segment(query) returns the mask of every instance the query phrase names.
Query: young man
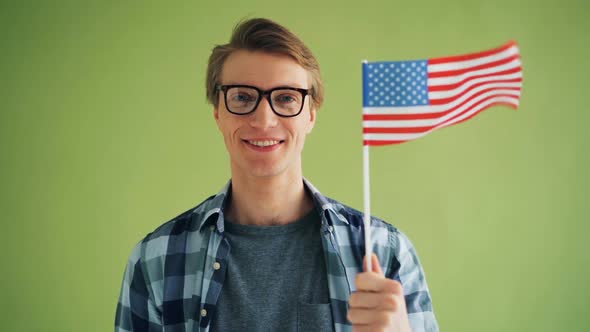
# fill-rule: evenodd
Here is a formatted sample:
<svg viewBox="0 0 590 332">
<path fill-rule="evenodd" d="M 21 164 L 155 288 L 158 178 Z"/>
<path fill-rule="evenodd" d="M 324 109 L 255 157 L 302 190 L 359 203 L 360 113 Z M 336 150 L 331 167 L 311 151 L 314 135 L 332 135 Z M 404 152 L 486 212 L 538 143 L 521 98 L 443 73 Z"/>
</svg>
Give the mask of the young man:
<svg viewBox="0 0 590 332">
<path fill-rule="evenodd" d="M 311 132 L 323 99 L 323 89 L 317 60 L 300 39 L 277 23 L 264 19 L 251 19 L 235 27 L 230 43 L 215 47 L 209 61 L 207 80 L 207 96 L 214 108 L 213 114 L 230 156 L 231 180 L 219 193 L 163 225 L 145 237 L 134 249 L 127 265 L 116 315 L 115 331 L 438 331 L 424 274 L 410 241 L 394 227 L 376 218 L 372 219 L 372 234 L 374 241 L 373 271 L 363 272 L 364 239 L 361 213 L 323 195 L 303 177 L 301 155 L 306 136 Z"/>
</svg>

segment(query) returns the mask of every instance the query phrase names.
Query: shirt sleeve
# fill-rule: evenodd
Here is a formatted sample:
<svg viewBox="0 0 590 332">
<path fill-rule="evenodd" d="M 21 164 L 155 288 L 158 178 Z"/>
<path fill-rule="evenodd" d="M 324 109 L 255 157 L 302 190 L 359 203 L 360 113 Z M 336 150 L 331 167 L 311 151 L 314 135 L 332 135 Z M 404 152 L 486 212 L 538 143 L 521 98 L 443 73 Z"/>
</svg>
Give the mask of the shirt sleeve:
<svg viewBox="0 0 590 332">
<path fill-rule="evenodd" d="M 131 255 L 127 264 L 125 271 L 116 311 L 115 322 L 115 332 L 144 331 L 148 332 L 155 331 L 162 331 L 161 314 L 155 305 L 149 293 L 139 254 L 141 243 L 136 246 Z"/>
<path fill-rule="evenodd" d="M 427 285 L 424 272 L 415 249 L 408 237 L 404 234 L 396 230 L 395 235 L 390 238 L 393 242 L 392 245 L 396 252 L 391 263 L 389 270 L 386 277 L 400 281 L 403 287 L 410 325 L 413 332 L 438 332 L 439 328 L 434 314 L 430 292 Z"/>
</svg>

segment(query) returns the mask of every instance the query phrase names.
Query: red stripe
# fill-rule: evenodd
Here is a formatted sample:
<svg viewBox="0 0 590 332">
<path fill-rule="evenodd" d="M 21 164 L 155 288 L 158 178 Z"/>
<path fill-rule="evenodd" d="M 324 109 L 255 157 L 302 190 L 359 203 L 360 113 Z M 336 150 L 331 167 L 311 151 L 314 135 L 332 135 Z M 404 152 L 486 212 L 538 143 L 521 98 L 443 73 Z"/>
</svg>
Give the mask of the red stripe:
<svg viewBox="0 0 590 332">
<path fill-rule="evenodd" d="M 479 75 L 467 78 L 457 83 L 445 85 L 436 85 L 427 87 L 429 91 L 440 91 L 451 90 L 457 88 L 467 82 L 473 80 L 489 77 L 503 75 L 508 75 L 517 73 L 521 72 L 521 67 L 516 67 L 518 68 L 514 68 L 507 70 L 501 71 L 483 75 Z M 521 82 L 523 78 L 519 78 L 519 82 Z"/>
<path fill-rule="evenodd" d="M 449 122 L 485 102 L 491 99 L 498 97 L 504 97 L 515 98 L 515 96 L 509 95 L 500 94 L 487 97 L 478 102 L 461 112 L 451 118 L 440 124 L 430 126 L 416 127 L 379 127 L 363 128 L 363 133 L 390 133 L 388 134 L 397 133 L 420 133 L 425 132 L 437 127 L 444 127 L 444 124 Z M 488 105 L 474 114 L 476 114 L 494 105 L 502 104 L 509 105 L 516 110 L 517 104 L 506 102 L 495 102 Z M 472 118 L 473 116 L 472 114 L 467 118 Z M 464 119 L 459 122 L 465 121 Z"/>
<path fill-rule="evenodd" d="M 431 129 L 436 126 L 427 126 L 425 127 L 401 127 L 391 128 L 383 127 L 385 128 L 379 127 L 363 128 L 363 134 L 384 134 L 386 133 L 391 134 L 393 133 L 398 134 L 407 133 L 405 134 L 418 133 L 422 133 Z"/>
<path fill-rule="evenodd" d="M 363 121 L 381 121 L 410 120 L 421 120 L 434 119 L 439 118 L 458 109 L 462 107 L 469 102 L 479 96 L 489 91 L 498 90 L 495 88 L 490 88 L 474 95 L 464 101 L 456 106 L 447 110 L 439 112 L 426 113 L 410 114 L 363 114 Z M 482 100 L 487 100 L 494 97 L 499 96 L 503 96 L 515 98 L 520 98 L 517 96 L 505 94 L 495 94 Z M 520 90 L 520 88 L 510 88 L 510 90 Z"/>
<path fill-rule="evenodd" d="M 363 140 L 363 145 L 374 146 L 379 146 L 395 144 L 399 144 L 407 141 L 403 140 L 390 140 L 392 141 L 386 140 Z"/>
<path fill-rule="evenodd" d="M 438 118 L 449 112 L 447 110 L 442 112 L 429 113 L 411 114 L 363 114 L 363 120 L 366 121 L 394 120 L 406 120 L 427 119 L 431 119 Z"/>
<path fill-rule="evenodd" d="M 428 72 L 428 78 L 436 78 L 452 76 L 458 76 L 468 72 L 500 66 L 511 62 L 512 61 L 520 58 L 521 57 L 517 54 L 509 57 L 492 62 L 483 64 L 476 66 L 461 69 L 445 71 L 435 72 Z"/>
<path fill-rule="evenodd" d="M 516 110 L 518 105 L 513 103 L 505 102 L 496 102 L 492 103 L 486 107 L 463 119 L 452 124 L 453 125 L 459 124 L 472 118 L 476 115 L 490 107 L 495 106 L 502 105 L 507 106 L 515 110 Z M 442 125 L 441 128 L 446 126 Z M 453 119 L 449 119 L 449 121 L 451 120 Z"/>
<path fill-rule="evenodd" d="M 514 41 L 510 41 L 504 45 L 494 49 L 480 52 L 472 53 L 465 55 L 454 56 L 444 57 L 429 59 L 428 62 L 430 64 L 439 64 L 451 62 L 470 60 L 479 58 L 495 54 L 495 53 L 499 53 L 503 51 L 508 49 L 513 46 L 517 46 L 517 43 Z"/>
<path fill-rule="evenodd" d="M 441 99 L 432 99 L 430 102 L 431 105 L 444 105 L 449 103 L 460 98 L 467 93 L 477 87 L 478 86 L 474 86 L 472 87 L 458 95 L 452 97 Z M 519 87 L 494 87 L 492 88 L 488 88 L 480 91 L 468 98 L 465 102 L 476 97 L 485 93 L 490 92 L 488 91 L 501 90 L 499 89 L 506 90 L 519 91 L 522 89 Z"/>
</svg>

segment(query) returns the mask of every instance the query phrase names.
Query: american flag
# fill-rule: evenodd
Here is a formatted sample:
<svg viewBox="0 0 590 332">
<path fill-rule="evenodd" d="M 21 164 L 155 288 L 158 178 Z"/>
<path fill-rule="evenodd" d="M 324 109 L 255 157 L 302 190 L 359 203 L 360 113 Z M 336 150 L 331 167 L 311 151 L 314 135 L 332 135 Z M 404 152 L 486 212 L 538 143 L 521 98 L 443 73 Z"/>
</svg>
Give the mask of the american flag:
<svg viewBox="0 0 590 332">
<path fill-rule="evenodd" d="M 372 146 L 401 143 L 419 138 L 437 129 L 459 123 L 469 119 L 491 106 L 502 104 L 518 108 L 522 84 L 522 71 L 518 45 L 514 42 L 509 42 L 503 46 L 492 50 L 465 55 L 412 61 L 380 62 L 363 62 L 363 144 Z"/>
</svg>

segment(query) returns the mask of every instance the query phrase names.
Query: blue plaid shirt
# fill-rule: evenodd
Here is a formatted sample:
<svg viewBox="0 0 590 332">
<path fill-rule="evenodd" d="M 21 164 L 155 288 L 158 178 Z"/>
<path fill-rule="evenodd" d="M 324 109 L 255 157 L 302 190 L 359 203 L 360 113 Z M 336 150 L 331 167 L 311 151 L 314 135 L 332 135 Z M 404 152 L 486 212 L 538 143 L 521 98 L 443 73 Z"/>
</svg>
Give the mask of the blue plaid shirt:
<svg viewBox="0 0 590 332">
<path fill-rule="evenodd" d="M 209 198 L 196 207 L 163 224 L 137 244 L 129 257 L 116 312 L 115 331 L 205 331 L 209 330 L 226 274 L 230 244 L 224 234 L 224 210 L 231 181 L 218 194 Z M 322 224 L 320 228 L 328 276 L 331 310 L 335 331 L 351 331 L 352 327 L 346 318 L 349 297 L 355 290 L 354 277 L 361 272 L 364 253 L 363 214 L 323 195 L 310 183 L 304 179 L 304 184 L 311 193 Z M 433 311 L 430 295 L 422 268 L 414 248 L 406 236 L 391 225 L 373 217 L 371 229 L 375 252 L 379 258 L 386 276 L 402 282 L 410 323 L 413 331 L 439 331 Z"/>
</svg>

